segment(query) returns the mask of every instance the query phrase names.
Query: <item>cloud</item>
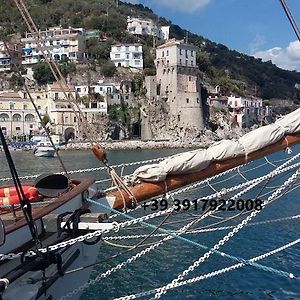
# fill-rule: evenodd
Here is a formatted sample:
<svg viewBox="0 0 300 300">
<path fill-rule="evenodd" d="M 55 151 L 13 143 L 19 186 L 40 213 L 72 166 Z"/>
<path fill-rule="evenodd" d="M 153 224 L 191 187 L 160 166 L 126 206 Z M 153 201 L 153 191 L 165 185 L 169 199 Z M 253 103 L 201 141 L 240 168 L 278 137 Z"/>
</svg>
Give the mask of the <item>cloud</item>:
<svg viewBox="0 0 300 300">
<path fill-rule="evenodd" d="M 295 70 L 300 71 L 300 42 L 298 41 L 293 41 L 285 48 L 276 47 L 263 51 L 257 51 L 252 55 L 256 57 L 257 58 L 261 58 L 263 61 L 267 61 L 271 60 L 274 64 L 283 69 L 290 70 Z"/>
<path fill-rule="evenodd" d="M 257 34 L 254 39 L 249 45 L 250 51 L 250 53 L 254 53 L 256 52 L 265 44 L 266 40 L 264 36 L 262 35 Z"/>
<path fill-rule="evenodd" d="M 171 10 L 185 12 L 192 12 L 200 9 L 207 5 L 212 1 L 210 0 L 151 0 L 154 2 L 159 5 L 161 5 L 170 8 Z"/>
</svg>

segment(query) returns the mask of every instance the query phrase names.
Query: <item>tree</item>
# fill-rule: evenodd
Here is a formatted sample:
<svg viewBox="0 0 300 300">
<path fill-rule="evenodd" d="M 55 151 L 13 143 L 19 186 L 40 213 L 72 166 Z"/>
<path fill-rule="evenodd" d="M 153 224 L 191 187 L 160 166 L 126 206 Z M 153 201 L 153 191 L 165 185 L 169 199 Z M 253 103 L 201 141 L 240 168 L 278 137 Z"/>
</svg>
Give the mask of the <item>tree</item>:
<svg viewBox="0 0 300 300">
<path fill-rule="evenodd" d="M 40 85 L 51 83 L 55 80 L 50 68 L 49 67 L 46 62 L 39 62 L 32 68 L 33 72 L 33 77 L 37 82 Z"/>
<path fill-rule="evenodd" d="M 145 96 L 145 91 L 143 83 L 144 83 L 144 76 L 141 74 L 136 74 L 133 79 L 132 83 L 132 89 L 135 97 L 141 97 Z"/>
<path fill-rule="evenodd" d="M 87 52 L 89 56 L 90 57 L 96 59 L 99 63 L 101 60 L 105 60 L 109 59 L 111 50 L 112 40 L 110 39 L 104 42 L 97 42 L 99 41 L 95 38 L 91 38 L 87 43 Z"/>
<path fill-rule="evenodd" d="M 18 74 L 13 74 L 9 80 L 9 82 L 10 88 L 18 90 L 19 89 L 23 86 L 24 82 L 24 78 L 19 76 Z"/>
<path fill-rule="evenodd" d="M 41 125 L 43 126 L 47 126 L 45 125 L 51 121 L 49 116 L 50 115 L 46 114 L 42 117 Z"/>
<path fill-rule="evenodd" d="M 64 77 L 67 77 L 68 74 L 76 71 L 76 65 L 75 63 L 70 61 L 68 57 L 64 57 L 66 58 L 62 58 L 59 62 L 59 67 L 61 72 Z"/>
<path fill-rule="evenodd" d="M 101 65 L 101 71 L 102 75 L 104 75 L 106 77 L 113 77 L 116 72 L 116 68 L 114 64 L 111 60 L 107 60 L 106 62 Z"/>
</svg>

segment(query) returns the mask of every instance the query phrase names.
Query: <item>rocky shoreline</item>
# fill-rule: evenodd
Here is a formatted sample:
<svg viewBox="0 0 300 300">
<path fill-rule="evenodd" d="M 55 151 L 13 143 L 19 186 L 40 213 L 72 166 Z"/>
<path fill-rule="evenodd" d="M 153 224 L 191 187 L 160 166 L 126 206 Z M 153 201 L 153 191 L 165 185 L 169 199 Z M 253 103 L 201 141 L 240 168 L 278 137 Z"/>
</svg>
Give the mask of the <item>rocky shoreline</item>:
<svg viewBox="0 0 300 300">
<path fill-rule="evenodd" d="M 196 148 L 206 148 L 213 142 L 198 142 L 168 141 L 152 141 L 130 140 L 125 141 L 103 142 L 99 142 L 100 145 L 107 150 L 119 150 L 142 149 L 152 149 L 183 148 L 187 149 Z M 93 144 L 86 142 L 88 143 L 72 143 L 65 146 L 60 147 L 61 150 L 90 150 L 92 145 Z"/>
</svg>

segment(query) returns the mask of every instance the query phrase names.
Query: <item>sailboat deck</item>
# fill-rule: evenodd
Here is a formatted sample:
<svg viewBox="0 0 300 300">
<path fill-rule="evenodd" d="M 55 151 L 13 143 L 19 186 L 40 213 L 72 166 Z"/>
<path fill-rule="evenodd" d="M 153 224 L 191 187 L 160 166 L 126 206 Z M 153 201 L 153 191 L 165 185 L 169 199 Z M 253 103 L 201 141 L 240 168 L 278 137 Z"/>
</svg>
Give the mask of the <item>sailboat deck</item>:
<svg viewBox="0 0 300 300">
<path fill-rule="evenodd" d="M 79 181 L 77 180 L 72 180 L 72 182 L 75 185 L 66 192 L 55 198 L 45 198 L 39 202 L 45 201 L 45 206 L 41 203 L 37 206 L 32 205 L 32 215 L 34 220 L 40 219 L 71 200 L 85 191 L 94 183 L 94 179 L 90 178 L 88 179 L 83 179 Z M 0 216 L 5 226 L 5 232 L 9 233 L 27 224 L 22 211 L 20 207 L 19 207 L 14 210 L 12 209 L 8 209 L 0 211 Z"/>
</svg>

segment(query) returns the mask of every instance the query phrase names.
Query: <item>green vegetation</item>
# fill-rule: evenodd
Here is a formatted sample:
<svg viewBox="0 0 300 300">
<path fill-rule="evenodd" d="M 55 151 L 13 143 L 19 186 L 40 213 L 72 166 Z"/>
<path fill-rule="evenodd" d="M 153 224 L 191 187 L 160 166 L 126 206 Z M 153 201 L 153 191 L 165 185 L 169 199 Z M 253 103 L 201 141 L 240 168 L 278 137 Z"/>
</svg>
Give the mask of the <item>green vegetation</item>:
<svg viewBox="0 0 300 300">
<path fill-rule="evenodd" d="M 39 85 L 43 85 L 48 83 L 52 83 L 55 80 L 50 68 L 46 62 L 41 62 L 32 67 L 33 73 L 33 77 L 37 82 Z"/>
<path fill-rule="evenodd" d="M 138 42 L 143 44 L 144 50 L 145 75 L 154 75 L 155 71 L 151 49 L 153 42 L 152 37 L 137 37 L 130 35 L 126 32 L 126 22 L 127 16 L 138 16 L 144 18 L 149 18 L 155 21 L 159 20 L 159 25 L 170 25 L 170 36 L 182 40 L 186 35 L 186 31 L 163 18 L 158 18 L 151 9 L 145 7 L 141 4 L 137 5 L 121 2 L 117 8 L 114 0 L 28 0 L 26 2 L 34 20 L 40 29 L 44 29 L 48 27 L 60 25 L 64 26 L 83 27 L 88 30 L 98 30 L 109 38 L 105 41 L 100 42 L 95 39 L 88 40 L 88 52 L 93 63 L 91 65 L 97 64 L 102 66 L 102 72 L 108 72 L 109 76 L 115 72 L 112 66 L 107 61 L 111 44 L 115 42 L 128 43 Z M 255 94 L 265 99 L 278 98 L 283 98 L 300 101 L 300 93 L 294 89 L 295 83 L 300 83 L 300 72 L 282 70 L 269 62 L 263 62 L 259 59 L 229 49 L 225 46 L 208 40 L 201 36 L 188 32 L 189 42 L 194 43 L 200 50 L 197 55 L 199 68 L 205 75 L 207 82 L 213 85 L 218 83 L 225 93 L 229 91 L 240 95 Z M 0 17 L 1 21 L 0 36 L 18 32 L 23 34 L 26 30 L 18 11 L 12 1 L 2 1 L 0 7 Z M 45 68 L 38 71 L 37 79 L 41 82 L 46 82 L 52 80 Z"/>
<path fill-rule="evenodd" d="M 24 78 L 21 77 L 17 74 L 12 74 L 12 75 L 9 80 L 10 88 L 14 90 L 18 90 L 23 87 L 24 82 Z"/>
<path fill-rule="evenodd" d="M 104 75 L 106 77 L 113 77 L 116 72 L 116 68 L 114 64 L 111 60 L 107 60 L 106 62 L 101 65 L 101 71 L 102 75 Z"/>
<path fill-rule="evenodd" d="M 51 121 L 49 115 L 48 114 L 44 114 L 43 118 L 42 119 L 42 123 L 41 121 L 42 126 L 46 126 L 46 124 L 47 124 Z"/>
<path fill-rule="evenodd" d="M 59 67 L 62 74 L 65 78 L 66 78 L 68 74 L 76 71 L 76 64 L 74 62 L 70 61 L 68 57 L 64 58 L 59 61 Z"/>
</svg>

